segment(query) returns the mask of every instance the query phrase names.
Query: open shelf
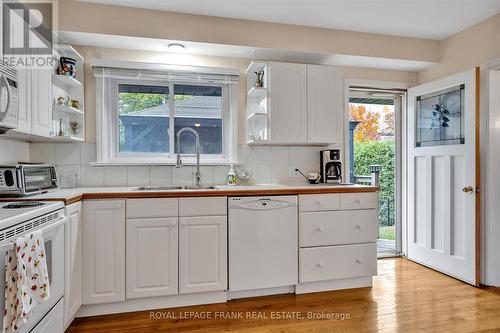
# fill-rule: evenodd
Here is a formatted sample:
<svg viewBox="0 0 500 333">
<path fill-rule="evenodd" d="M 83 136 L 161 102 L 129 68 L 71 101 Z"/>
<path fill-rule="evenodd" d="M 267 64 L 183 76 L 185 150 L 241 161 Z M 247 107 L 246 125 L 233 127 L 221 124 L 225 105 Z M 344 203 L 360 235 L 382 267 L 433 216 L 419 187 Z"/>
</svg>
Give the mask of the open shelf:
<svg viewBox="0 0 500 333">
<path fill-rule="evenodd" d="M 259 117 L 266 117 L 267 120 L 267 113 L 255 112 L 250 114 L 249 114 L 247 118 L 247 120 L 251 120 L 252 118 Z"/>
<path fill-rule="evenodd" d="M 81 87 L 82 83 L 76 79 L 70 76 L 66 75 L 53 75 L 54 83 L 55 84 L 61 87 Z"/>
<path fill-rule="evenodd" d="M 53 138 L 52 136 L 52 141 L 69 142 L 83 142 L 84 140 L 83 138 L 76 136 L 54 136 Z"/>
<path fill-rule="evenodd" d="M 83 117 L 83 111 L 73 107 L 62 105 L 54 105 L 54 110 L 60 112 L 60 113 L 64 113 L 72 115 L 82 115 Z"/>
<path fill-rule="evenodd" d="M 267 88 L 265 87 L 258 87 L 254 86 L 248 91 L 248 95 L 251 96 L 258 96 L 267 95 Z"/>
</svg>

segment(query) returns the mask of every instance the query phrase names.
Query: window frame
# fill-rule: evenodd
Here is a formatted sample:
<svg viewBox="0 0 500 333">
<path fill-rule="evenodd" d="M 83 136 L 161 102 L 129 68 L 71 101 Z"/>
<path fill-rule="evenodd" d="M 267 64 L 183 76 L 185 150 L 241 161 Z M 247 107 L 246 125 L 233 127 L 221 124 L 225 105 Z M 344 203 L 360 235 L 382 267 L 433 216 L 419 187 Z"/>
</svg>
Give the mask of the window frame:
<svg viewBox="0 0 500 333">
<path fill-rule="evenodd" d="M 175 84 L 202 86 L 212 86 L 221 87 L 222 91 L 222 154 L 200 154 L 200 165 L 225 165 L 235 163 L 237 151 L 237 115 L 237 97 L 238 85 L 225 83 L 216 83 L 187 80 L 177 80 L 109 78 L 97 83 L 96 87 L 98 91 L 97 101 L 98 111 L 97 123 L 98 142 L 98 162 L 94 164 L 141 165 L 176 165 L 175 138 L 175 123 L 174 88 Z M 118 93 L 120 84 L 149 85 L 168 87 L 169 95 L 169 130 L 167 134 L 169 138 L 169 153 L 128 153 L 119 151 L 119 126 Z M 196 155 L 183 154 L 183 164 L 192 165 L 196 164 Z M 98 109 L 101 104 L 104 110 Z M 103 100 L 99 101 L 100 96 Z"/>
</svg>

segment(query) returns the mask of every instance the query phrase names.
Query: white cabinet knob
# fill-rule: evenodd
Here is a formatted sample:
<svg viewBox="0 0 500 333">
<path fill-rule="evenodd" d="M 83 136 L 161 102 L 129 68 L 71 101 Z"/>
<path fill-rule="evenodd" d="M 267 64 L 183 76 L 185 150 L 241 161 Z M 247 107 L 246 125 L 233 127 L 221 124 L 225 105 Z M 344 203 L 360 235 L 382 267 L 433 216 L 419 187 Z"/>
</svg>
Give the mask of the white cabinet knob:
<svg viewBox="0 0 500 333">
<path fill-rule="evenodd" d="M 177 225 L 177 221 L 173 221 L 169 224 L 172 226 L 176 226 Z"/>
<path fill-rule="evenodd" d="M 181 226 L 187 226 L 187 222 L 185 221 L 183 221 L 179 224 L 181 224 Z"/>
<path fill-rule="evenodd" d="M 319 232 L 323 232 L 324 228 L 321 226 L 319 226 L 315 229 Z"/>
<path fill-rule="evenodd" d="M 355 228 L 358 230 L 362 230 L 362 225 L 361 227 L 358 223 Z"/>
<path fill-rule="evenodd" d="M 355 199 L 355 203 L 360 204 L 361 204 L 361 200 L 359 199 Z"/>
<path fill-rule="evenodd" d="M 121 209 L 123 206 L 123 204 L 119 203 L 121 204 L 116 204 L 115 207 L 117 209 Z"/>
<path fill-rule="evenodd" d="M 319 268 L 323 268 L 324 266 L 325 265 L 321 262 L 319 262 L 315 265 Z"/>
<path fill-rule="evenodd" d="M 323 202 L 321 200 L 317 199 L 315 201 L 316 205 L 321 206 L 323 205 Z"/>
<path fill-rule="evenodd" d="M 356 263 L 358 264 L 362 264 L 362 261 L 360 259 L 356 259 Z"/>
</svg>

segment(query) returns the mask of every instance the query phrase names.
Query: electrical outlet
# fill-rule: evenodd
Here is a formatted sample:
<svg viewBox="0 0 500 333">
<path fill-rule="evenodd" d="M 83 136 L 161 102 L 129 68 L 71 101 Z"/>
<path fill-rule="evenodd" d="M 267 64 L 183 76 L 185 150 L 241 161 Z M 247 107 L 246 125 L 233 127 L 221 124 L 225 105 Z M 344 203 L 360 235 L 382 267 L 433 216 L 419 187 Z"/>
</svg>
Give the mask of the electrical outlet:
<svg viewBox="0 0 500 333">
<path fill-rule="evenodd" d="M 292 168 L 291 166 L 288 170 L 289 177 L 292 178 L 296 178 L 300 177 L 300 176 L 299 172 L 297 172 L 295 167 Z"/>
</svg>

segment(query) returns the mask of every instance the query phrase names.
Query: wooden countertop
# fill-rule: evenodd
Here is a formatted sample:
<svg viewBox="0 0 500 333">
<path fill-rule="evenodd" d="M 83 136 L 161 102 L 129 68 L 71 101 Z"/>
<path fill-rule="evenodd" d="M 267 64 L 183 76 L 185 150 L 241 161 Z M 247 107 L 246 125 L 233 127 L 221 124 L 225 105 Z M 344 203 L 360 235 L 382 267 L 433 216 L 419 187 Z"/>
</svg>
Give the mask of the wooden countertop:
<svg viewBox="0 0 500 333">
<path fill-rule="evenodd" d="M 319 185 L 264 185 L 242 186 L 216 186 L 216 189 L 204 190 L 179 190 L 159 191 L 155 190 L 147 191 L 138 191 L 136 187 L 83 188 L 69 189 L 59 189 L 43 194 L 25 197 L 1 197 L 0 201 L 64 201 L 66 205 L 83 200 L 114 199 L 143 198 L 164 198 L 187 197 L 239 196 L 259 196 L 313 194 L 340 193 L 358 193 L 375 192 L 379 191 L 379 187 L 374 186 L 352 185 L 332 185 L 321 184 Z"/>
</svg>

